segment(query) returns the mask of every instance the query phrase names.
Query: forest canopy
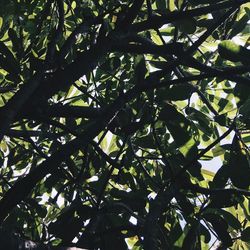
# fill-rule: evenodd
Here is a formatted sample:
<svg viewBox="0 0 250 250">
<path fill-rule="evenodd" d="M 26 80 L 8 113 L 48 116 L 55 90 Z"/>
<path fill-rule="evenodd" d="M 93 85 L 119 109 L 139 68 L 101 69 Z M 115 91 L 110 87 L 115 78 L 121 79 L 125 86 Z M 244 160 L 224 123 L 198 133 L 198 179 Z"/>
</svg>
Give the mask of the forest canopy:
<svg viewBox="0 0 250 250">
<path fill-rule="evenodd" d="M 158 250 L 241 249 L 246 250 L 250 248 L 250 93 L 250 4 L 248 0 L 105 0 L 2 0 L 0 11 L 0 233 L 0 249 L 63 249 L 73 247 L 81 249 L 121 250 L 132 249 Z"/>
</svg>

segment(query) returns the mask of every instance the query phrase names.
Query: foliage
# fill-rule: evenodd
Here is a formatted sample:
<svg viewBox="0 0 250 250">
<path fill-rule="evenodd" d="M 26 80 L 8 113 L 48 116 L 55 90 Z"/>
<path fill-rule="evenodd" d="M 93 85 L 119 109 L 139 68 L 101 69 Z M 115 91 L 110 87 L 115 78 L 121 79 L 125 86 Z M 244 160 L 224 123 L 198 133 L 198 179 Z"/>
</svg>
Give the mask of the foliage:
<svg viewBox="0 0 250 250">
<path fill-rule="evenodd" d="M 249 26 L 250 5 L 248 0 L 203 1 L 185 0 L 129 0 L 94 0 L 90 1 L 70 0 L 11 0 L 2 5 L 0 13 L 0 154 L 2 167 L 0 171 L 0 220 L 3 229 L 39 243 L 56 246 L 75 246 L 88 249 L 177 249 L 208 249 L 212 245 L 217 245 L 217 249 L 249 249 L 250 241 L 250 190 L 250 158 L 249 154 L 250 130 Z M 210 168 L 204 168 L 205 162 Z"/>
</svg>

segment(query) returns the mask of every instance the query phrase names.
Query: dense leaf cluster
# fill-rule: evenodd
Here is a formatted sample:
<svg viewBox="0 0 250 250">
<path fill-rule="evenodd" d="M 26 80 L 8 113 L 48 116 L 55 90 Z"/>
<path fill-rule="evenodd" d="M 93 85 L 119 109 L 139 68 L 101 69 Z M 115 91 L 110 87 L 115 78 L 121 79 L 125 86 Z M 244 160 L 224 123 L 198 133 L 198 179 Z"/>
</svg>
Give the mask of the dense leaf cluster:
<svg viewBox="0 0 250 250">
<path fill-rule="evenodd" d="M 208 249 L 212 246 L 218 249 L 250 249 L 250 189 L 250 157 L 249 153 L 250 135 L 249 19 L 250 15 L 250 5 L 248 0 L 226 0 L 222 1 L 202 0 L 85 0 L 16 0 L 4 1 L 0 11 L 0 178 L 0 223 L 5 232 L 36 243 L 33 248 L 53 246 L 64 247 L 74 246 L 87 249 L 144 249 L 148 250 L 161 249 Z M 10 245 L 10 249 L 17 249 Z"/>
</svg>

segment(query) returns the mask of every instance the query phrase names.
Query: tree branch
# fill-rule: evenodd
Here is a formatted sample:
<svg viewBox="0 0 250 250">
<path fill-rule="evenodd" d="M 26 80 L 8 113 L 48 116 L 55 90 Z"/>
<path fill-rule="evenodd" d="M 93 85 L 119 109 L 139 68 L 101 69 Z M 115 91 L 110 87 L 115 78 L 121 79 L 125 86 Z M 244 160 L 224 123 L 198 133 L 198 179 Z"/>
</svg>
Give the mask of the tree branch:
<svg viewBox="0 0 250 250">
<path fill-rule="evenodd" d="M 167 55 L 180 54 L 181 51 L 183 51 L 183 44 L 181 43 L 175 43 L 163 45 L 145 44 L 139 45 L 141 44 L 130 44 L 114 43 L 111 48 L 111 51 L 115 51 L 119 52 L 137 54 L 150 54 L 166 56 Z"/>
<path fill-rule="evenodd" d="M 73 106 L 65 105 L 56 104 L 52 105 L 48 105 L 43 107 L 45 108 L 42 108 L 42 115 L 45 116 L 52 118 L 53 117 L 64 117 L 71 118 L 69 117 L 76 118 L 96 118 L 101 115 L 101 111 L 103 111 L 99 108 L 87 107 L 77 106 Z M 30 111 L 25 111 L 17 117 L 17 119 L 22 118 L 27 118 L 32 119 L 32 118 L 36 119 L 36 117 L 39 117 L 38 111 L 34 110 L 28 110 Z"/>
<path fill-rule="evenodd" d="M 238 196 L 239 195 L 250 196 L 250 191 L 244 190 L 245 189 L 233 188 L 224 189 L 216 188 L 217 189 L 209 188 L 205 188 L 195 184 L 192 184 L 188 185 L 183 185 L 185 186 L 183 188 L 187 189 L 193 192 L 199 193 L 207 195 L 216 195 L 221 196 L 231 194 L 229 195 L 234 195 Z"/>
<path fill-rule="evenodd" d="M 50 41 L 47 47 L 46 61 L 48 64 L 53 63 L 54 63 L 54 60 L 56 48 L 56 44 L 59 40 L 62 35 L 64 23 L 64 5 L 63 7 L 64 2 L 61 0 L 56 0 L 56 2 L 58 10 L 58 24 L 56 29 L 52 31 L 52 36 Z"/>
<path fill-rule="evenodd" d="M 132 25 L 130 30 L 134 32 L 139 32 L 150 29 L 155 29 L 159 28 L 165 24 L 185 19 L 198 16 L 204 15 L 212 12 L 219 11 L 223 9 L 231 8 L 232 7 L 236 7 L 236 8 L 243 4 L 248 2 L 248 0 L 238 1 L 232 0 L 228 0 L 230 1 L 225 1 L 215 4 L 210 5 L 205 7 L 196 8 L 191 10 L 183 11 L 177 11 L 171 12 L 165 15 L 157 16 L 153 16 L 149 19 L 145 21 L 139 22 Z"/>
<path fill-rule="evenodd" d="M 39 72 L 33 76 L 30 81 L 23 85 L 19 91 L 10 99 L 6 105 L 0 108 L 0 120 L 2 121 L 0 125 L 0 142 L 6 133 L 6 132 L 9 128 L 9 126 L 13 121 L 16 115 L 21 109 L 24 104 L 30 97 L 38 86 L 43 75 L 43 72 Z"/>
<path fill-rule="evenodd" d="M 133 3 L 126 13 L 124 18 L 116 25 L 116 30 L 127 31 L 134 20 L 138 14 L 144 1 L 145 0 L 134 0 Z"/>
<path fill-rule="evenodd" d="M 66 133 L 51 133 L 42 131 L 22 130 L 17 130 L 11 129 L 5 133 L 7 134 L 5 135 L 12 137 L 20 138 L 21 137 L 25 138 L 28 137 L 44 137 L 52 139 L 56 139 L 56 138 L 60 137 Z"/>
<path fill-rule="evenodd" d="M 182 84 L 189 81 L 198 80 L 212 77 L 221 76 L 227 77 L 230 74 L 239 74 L 243 72 L 249 71 L 249 66 L 244 66 L 240 67 L 235 67 L 229 70 L 223 71 L 217 74 L 203 74 L 196 76 L 185 77 L 178 79 L 159 82 L 152 81 L 151 79 L 140 85 L 137 85 L 133 88 L 124 94 L 122 94 L 110 105 L 103 111 L 103 115 L 96 119 L 89 122 L 84 132 L 75 139 L 64 145 L 49 158 L 32 171 L 25 177 L 17 181 L 13 187 L 6 192 L 3 198 L 0 202 L 0 223 L 2 223 L 4 219 L 11 210 L 22 200 L 28 195 L 38 182 L 42 180 L 48 173 L 54 174 L 53 173 L 59 164 L 77 150 L 86 146 L 111 122 L 122 107 L 140 93 L 146 91 L 156 88 L 165 87 L 174 84 Z M 221 140 L 227 136 L 234 127 L 230 127 L 230 129 L 213 143 L 199 154 L 195 160 L 195 161 L 202 156 Z M 175 178 L 179 178 L 193 163 L 193 161 L 189 162 Z"/>
<path fill-rule="evenodd" d="M 176 180 L 180 178 L 186 171 L 187 170 L 194 165 L 197 161 L 198 160 L 203 156 L 209 151 L 222 140 L 225 138 L 234 130 L 235 126 L 234 121 L 231 126 L 230 126 L 226 132 L 219 137 L 212 143 L 204 149 L 199 153 L 198 154 L 194 159 L 190 161 L 185 165 L 183 167 L 179 172 L 179 173 L 176 174 L 173 179 Z"/>
<path fill-rule="evenodd" d="M 87 33 L 92 25 L 101 24 L 102 22 L 102 17 L 96 17 L 95 19 L 91 20 L 84 21 L 84 22 L 80 24 L 74 29 L 65 42 L 59 52 L 58 57 L 59 62 L 61 63 L 74 44 L 76 40 L 78 34 Z"/>
</svg>

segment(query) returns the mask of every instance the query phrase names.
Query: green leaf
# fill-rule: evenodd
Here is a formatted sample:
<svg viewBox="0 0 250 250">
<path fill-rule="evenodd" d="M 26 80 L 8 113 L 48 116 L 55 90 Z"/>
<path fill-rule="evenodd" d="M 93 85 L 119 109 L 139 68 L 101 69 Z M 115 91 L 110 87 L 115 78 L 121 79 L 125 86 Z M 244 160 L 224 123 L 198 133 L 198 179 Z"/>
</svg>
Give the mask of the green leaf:
<svg viewBox="0 0 250 250">
<path fill-rule="evenodd" d="M 211 239 L 211 236 L 209 230 L 201 223 L 200 222 L 200 227 L 201 235 L 204 235 L 205 237 L 205 243 L 209 243 Z"/>
<path fill-rule="evenodd" d="M 18 56 L 21 56 L 21 52 L 22 46 L 21 41 L 18 36 L 16 30 L 15 30 L 11 28 L 8 30 L 8 34 L 10 39 L 12 43 L 12 47 L 14 52 L 17 53 Z"/>
<path fill-rule="evenodd" d="M 157 9 L 163 11 L 161 10 L 166 10 L 166 0 L 156 0 L 156 3 Z"/>
<path fill-rule="evenodd" d="M 230 178 L 233 184 L 237 187 L 242 188 L 244 189 L 249 187 L 250 185 L 250 177 L 249 179 L 250 173 L 250 167 L 248 159 L 247 153 L 246 153 L 241 141 L 240 142 L 236 134 L 233 140 L 231 154 L 230 152 L 229 172 Z"/>
<path fill-rule="evenodd" d="M 180 206 L 183 212 L 184 216 L 188 216 L 192 214 L 193 214 L 194 210 L 194 208 L 191 202 L 187 199 L 185 195 L 180 192 L 177 191 L 175 195 L 176 198 L 178 203 Z"/>
<path fill-rule="evenodd" d="M 210 4 L 220 2 L 217 0 L 188 0 L 188 2 L 192 3 L 190 4 L 196 4 L 194 5 L 201 4 Z"/>
<path fill-rule="evenodd" d="M 112 58 L 108 58 L 100 67 L 102 70 L 110 72 L 117 70 L 120 66 L 121 64 L 120 59 L 116 57 L 110 57 Z"/>
<path fill-rule="evenodd" d="M 216 173 L 214 177 L 212 182 L 210 184 L 211 187 L 214 188 L 221 188 L 225 187 L 226 184 L 229 178 L 229 166 L 223 165 L 223 166 L 219 168 L 219 169 Z"/>
<path fill-rule="evenodd" d="M 174 85 L 170 87 L 170 88 L 159 91 L 159 93 L 158 97 L 162 99 L 160 100 L 165 100 L 176 101 L 189 99 L 194 91 L 194 89 L 192 86 L 188 85 Z M 165 64 L 166 64 L 166 62 L 162 62 Z"/>
<path fill-rule="evenodd" d="M 229 40 L 225 40 L 219 43 L 218 49 L 220 56 L 225 59 L 229 60 L 233 62 L 241 62 L 244 64 L 248 65 L 250 62 L 250 50 L 247 49 L 242 46 L 235 43 Z"/>
<path fill-rule="evenodd" d="M 176 22 L 176 26 L 178 27 L 180 31 L 186 34 L 193 34 L 196 30 L 196 23 L 195 19 L 191 18 L 186 18 L 188 19 L 183 19 L 179 21 Z"/>
<path fill-rule="evenodd" d="M 173 137 L 175 142 L 178 147 L 185 145 L 191 138 L 191 136 L 189 132 L 191 128 L 190 127 L 190 122 L 179 112 L 175 109 L 175 107 L 169 104 L 165 104 L 164 108 L 160 111 L 159 118 L 160 120 L 165 122 L 167 126 L 168 129 Z"/>
<path fill-rule="evenodd" d="M 246 14 L 242 16 L 240 20 L 239 20 L 233 24 L 232 29 L 230 33 L 229 39 L 230 37 L 230 39 L 237 35 L 241 32 L 243 31 L 243 30 L 246 26 L 249 20 L 249 16 Z"/>
<path fill-rule="evenodd" d="M 136 55 L 138 56 L 135 56 L 134 63 L 134 70 L 135 84 L 142 84 L 144 80 L 145 76 L 147 72 L 147 70 L 144 56 L 140 55 Z"/>
<path fill-rule="evenodd" d="M 247 118 L 250 117 L 250 99 L 247 99 L 249 100 L 245 100 L 247 101 L 240 107 L 239 112 L 239 113 Z"/>
<path fill-rule="evenodd" d="M 235 206 L 239 203 L 240 199 L 242 202 L 243 197 L 241 196 L 236 196 L 235 194 L 227 192 L 222 193 L 222 192 L 220 193 L 215 195 L 211 195 L 211 201 L 209 205 L 209 207 L 220 208 L 230 207 Z"/>
<path fill-rule="evenodd" d="M 189 119 L 193 121 L 193 120 L 198 122 L 199 128 L 204 133 L 208 135 L 211 135 L 213 132 L 212 128 L 209 126 L 211 126 L 210 122 L 211 120 L 212 119 L 203 113 L 194 108 L 190 107 L 189 107 L 185 110 L 189 117 Z"/>
<path fill-rule="evenodd" d="M 242 226 L 239 220 L 233 215 L 229 212 L 225 210 L 221 209 L 220 212 L 220 213 L 223 217 L 233 229 L 238 230 L 240 230 Z"/>
<path fill-rule="evenodd" d="M 231 111 L 234 107 L 234 106 L 231 100 L 223 98 L 220 98 L 219 102 L 218 103 L 219 109 L 218 111 L 219 113 L 223 111 L 223 112 L 227 111 Z"/>
<path fill-rule="evenodd" d="M 227 222 L 220 216 L 218 214 L 206 213 L 202 215 L 206 220 L 212 224 L 213 228 L 217 234 L 219 238 L 223 243 L 223 244 L 225 247 L 229 247 L 232 246 L 233 243 L 231 238 L 230 235 L 227 230 L 228 228 Z"/>
<path fill-rule="evenodd" d="M 221 148 L 223 147 L 218 146 L 213 149 L 212 150 L 214 158 L 215 157 L 219 156 L 225 153 L 225 149 Z"/>
<path fill-rule="evenodd" d="M 159 69 L 163 69 L 167 67 L 167 65 L 168 65 L 166 61 L 152 61 L 152 60 L 148 62 L 154 67 Z"/>
<path fill-rule="evenodd" d="M 194 249 L 197 238 L 197 228 L 199 227 L 199 223 L 198 221 L 194 221 L 189 229 L 183 242 L 182 248 L 188 250 L 192 250 Z"/>
<path fill-rule="evenodd" d="M 197 157 L 198 151 L 198 147 L 197 149 L 196 143 L 193 139 L 192 137 L 186 144 L 180 147 L 180 151 L 185 157 L 187 159 L 191 160 L 195 158 L 196 155 Z"/>
<path fill-rule="evenodd" d="M 218 123 L 219 125 L 224 126 L 228 125 L 228 121 L 226 115 L 224 114 L 220 114 L 222 115 L 217 115 L 214 117 L 214 121 Z"/>
<path fill-rule="evenodd" d="M 146 148 L 155 149 L 156 147 L 154 139 L 151 134 L 141 137 L 139 137 L 134 140 L 134 144 L 142 148 Z"/>
<path fill-rule="evenodd" d="M 96 209 L 92 207 L 85 205 L 81 205 L 77 206 L 77 212 L 83 221 L 84 221 L 90 218 L 96 214 Z"/>
<path fill-rule="evenodd" d="M 178 9 L 180 9 L 185 1 L 183 0 L 179 0 L 177 1 Z"/>
<path fill-rule="evenodd" d="M 175 2 L 174 0 L 167 0 L 168 4 L 168 8 L 171 12 L 175 10 L 176 9 Z"/>
<path fill-rule="evenodd" d="M 47 210 L 44 206 L 39 204 L 36 200 L 32 199 L 27 199 L 29 203 L 29 205 L 31 205 L 35 210 L 37 214 L 40 218 L 45 218 L 47 214 Z"/>
<path fill-rule="evenodd" d="M 202 166 L 197 160 L 196 162 L 192 164 L 188 170 L 188 171 L 192 176 L 196 178 L 200 181 L 204 180 L 202 173 Z M 192 161 L 194 158 L 193 156 Z"/>
<path fill-rule="evenodd" d="M 248 227 L 242 231 L 241 234 L 241 240 L 247 242 L 249 242 L 250 240 L 250 227 Z"/>
</svg>

